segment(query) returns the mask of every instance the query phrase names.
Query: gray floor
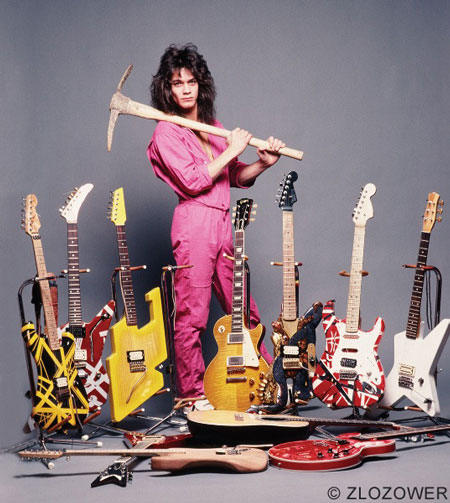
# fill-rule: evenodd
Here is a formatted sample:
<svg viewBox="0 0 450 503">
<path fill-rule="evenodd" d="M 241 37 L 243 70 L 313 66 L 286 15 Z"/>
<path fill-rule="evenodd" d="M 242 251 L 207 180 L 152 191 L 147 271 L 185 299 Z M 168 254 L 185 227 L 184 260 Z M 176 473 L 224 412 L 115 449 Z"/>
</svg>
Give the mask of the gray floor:
<svg viewBox="0 0 450 503">
<path fill-rule="evenodd" d="M 148 501 L 162 501 L 205 502 L 218 501 L 271 502 L 308 499 L 317 502 L 342 501 L 427 501 L 446 501 L 450 496 L 449 470 L 450 454 L 450 439 L 442 435 L 432 440 L 416 443 L 397 441 L 397 451 L 388 456 L 368 459 L 360 466 L 349 470 L 329 472 L 306 472 L 282 470 L 270 466 L 266 471 L 252 474 L 235 474 L 213 470 L 173 474 L 151 471 L 148 460 L 144 459 L 134 470 L 133 482 L 124 488 L 113 485 L 91 488 L 91 483 L 116 457 L 73 457 L 67 463 L 64 459 L 56 460 L 54 469 L 48 470 L 41 462 L 25 462 L 12 452 L 0 456 L 1 472 L 2 502 L 46 502 L 60 500 L 68 501 L 105 502 L 112 498 L 119 501 L 124 497 L 128 501 L 144 498 Z M 304 410 L 304 415 L 341 418 L 345 416 L 350 410 L 330 411 L 315 400 Z M 97 439 L 102 441 L 105 448 L 122 447 L 121 437 L 117 435 L 103 435 Z M 147 429 L 151 422 L 134 421 L 123 425 L 129 429 Z M 417 417 L 416 413 L 393 413 L 389 419 Z M 179 429 L 167 428 L 160 431 L 165 434 L 179 434 Z M 447 406 L 443 413 L 450 417 L 450 410 Z M 408 497 L 408 491 L 416 491 L 415 496 Z"/>
</svg>

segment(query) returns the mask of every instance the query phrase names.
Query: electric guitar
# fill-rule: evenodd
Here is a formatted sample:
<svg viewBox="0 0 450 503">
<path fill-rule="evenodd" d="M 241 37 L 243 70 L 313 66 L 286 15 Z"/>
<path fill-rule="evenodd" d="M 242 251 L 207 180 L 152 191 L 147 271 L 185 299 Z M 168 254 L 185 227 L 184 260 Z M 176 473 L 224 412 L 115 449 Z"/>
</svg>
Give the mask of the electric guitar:
<svg viewBox="0 0 450 503">
<path fill-rule="evenodd" d="M 133 449 L 133 456 L 152 458 L 151 469 L 155 471 L 174 471 L 189 470 L 201 468 L 224 468 L 237 473 L 251 473 L 265 471 L 268 466 L 267 454 L 261 449 L 242 447 L 222 448 L 191 448 L 177 449 L 173 448 L 159 449 Z M 62 457 L 81 456 L 87 455 L 91 456 L 116 455 L 129 456 L 129 449 L 81 449 L 79 450 L 60 450 L 56 451 L 46 450 L 25 450 L 18 453 L 20 457 L 26 460 L 54 460 Z"/>
<path fill-rule="evenodd" d="M 102 354 L 114 310 L 115 304 L 112 299 L 89 323 L 83 323 L 81 303 L 78 233 L 78 226 L 77 222 L 79 210 L 85 199 L 94 186 L 89 183 L 74 190 L 60 210 L 61 216 L 67 221 L 68 289 L 68 323 L 62 327 L 60 331 L 68 331 L 74 336 L 76 344 L 74 362 L 89 399 L 89 406 L 91 410 L 101 407 L 108 399 L 109 379 L 102 361 Z"/>
<path fill-rule="evenodd" d="M 311 385 L 311 378 L 314 374 L 316 365 L 315 342 L 315 328 L 320 320 L 322 311 L 318 311 L 319 305 L 309 311 L 299 319 L 297 297 L 298 293 L 296 271 L 294 259 L 294 229 L 293 206 L 297 199 L 293 183 L 299 178 L 295 171 L 291 171 L 288 175 L 285 175 L 281 183 L 277 198 L 279 206 L 282 210 L 283 219 L 282 223 L 283 273 L 283 299 L 280 316 L 272 324 L 273 331 L 271 338 L 274 345 L 274 358 L 263 381 L 263 386 L 260 392 L 261 401 L 274 412 L 278 412 L 286 406 L 289 396 L 287 382 L 287 377 L 293 378 L 293 395 L 295 399 L 308 400 L 312 398 Z M 310 326 L 302 331 L 308 324 Z"/>
<path fill-rule="evenodd" d="M 259 348 L 264 332 L 264 327 L 260 324 L 252 330 L 248 329 L 245 322 L 244 310 L 245 306 L 245 229 L 249 223 L 253 200 L 249 199 L 239 199 L 237 203 L 234 225 L 235 229 L 235 239 L 233 273 L 232 314 L 224 316 L 217 321 L 214 327 L 214 334 L 218 347 L 218 352 L 207 368 L 204 377 L 204 383 L 205 395 L 215 409 L 228 409 L 240 411 L 245 411 L 252 405 L 260 402 L 258 391 L 261 380 L 268 369 L 268 365 L 259 352 Z"/>
<path fill-rule="evenodd" d="M 125 312 L 124 316 L 110 328 L 112 353 L 106 360 L 107 371 L 110 379 L 110 388 L 109 392 L 111 415 L 113 421 L 118 422 L 141 405 L 163 387 L 164 382 L 163 375 L 157 368 L 167 357 L 166 342 L 160 288 L 155 288 L 146 294 L 145 299 L 149 305 L 150 322 L 138 329 L 136 309 L 125 230 L 126 214 L 123 188 L 118 188 L 112 193 L 110 220 L 115 224 L 116 228 L 120 267 L 119 277 Z"/>
<path fill-rule="evenodd" d="M 384 321 L 378 316 L 371 331 L 365 332 L 360 329 L 360 305 L 365 231 L 366 221 L 374 216 L 371 198 L 376 192 L 376 186 L 369 182 L 363 189 L 353 215 L 353 221 L 355 225 L 346 319 L 342 320 L 336 317 L 334 311 L 334 301 L 328 301 L 323 310 L 322 318 L 326 339 L 326 348 L 316 368 L 316 373 L 313 379 L 313 389 L 316 396 L 323 402 L 332 408 L 349 407 L 353 406 L 367 408 L 377 402 L 383 394 L 385 386 L 385 378 L 377 350 L 384 331 Z"/>
<path fill-rule="evenodd" d="M 424 277 L 428 253 L 430 236 L 436 220 L 440 221 L 442 210 L 439 206 L 443 204 L 438 193 L 433 192 L 428 194 L 428 198 L 423 219 L 423 224 L 408 317 L 406 331 L 396 334 L 394 341 L 394 364 L 387 378 L 385 393 L 378 405 L 388 407 L 393 407 L 405 397 L 414 403 L 430 416 L 439 415 L 440 411 L 436 382 L 438 361 L 450 334 L 450 319 L 443 319 L 425 338 L 424 331 L 424 325 L 420 317 Z M 370 416 L 373 411 L 369 411 Z"/>
<path fill-rule="evenodd" d="M 273 466 L 284 469 L 306 471 L 330 471 L 346 469 L 360 465 L 366 457 L 377 456 L 394 452 L 396 447 L 394 438 L 403 437 L 413 438 L 423 435 L 429 435 L 434 432 L 450 430 L 450 425 L 443 426 L 433 426 L 421 428 L 415 428 L 407 427 L 394 431 L 365 434 L 347 433 L 339 435 L 334 439 L 309 440 L 295 441 L 277 445 L 269 449 L 269 463 Z"/>
<path fill-rule="evenodd" d="M 37 383 L 33 398 L 32 417 L 42 430 L 48 430 L 52 428 L 71 427 L 81 428 L 82 423 L 89 411 L 87 395 L 77 373 L 74 363 L 75 344 L 73 334 L 64 331 L 60 342 L 51 296 L 47 273 L 39 230 L 40 222 L 36 211 L 37 199 L 34 194 L 28 194 L 25 200 L 24 207 L 23 229 L 31 237 L 39 282 L 45 319 L 45 334 L 37 334 L 34 325 L 30 322 L 22 326 L 22 335 L 26 345 L 36 364 L 37 372 Z"/>
</svg>

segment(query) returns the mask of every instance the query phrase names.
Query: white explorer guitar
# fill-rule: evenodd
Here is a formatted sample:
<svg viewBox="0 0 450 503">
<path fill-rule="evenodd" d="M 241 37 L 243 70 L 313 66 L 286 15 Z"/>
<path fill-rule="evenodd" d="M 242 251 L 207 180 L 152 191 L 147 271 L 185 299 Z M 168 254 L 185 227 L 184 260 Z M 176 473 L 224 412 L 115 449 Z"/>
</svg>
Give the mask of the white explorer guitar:
<svg viewBox="0 0 450 503">
<path fill-rule="evenodd" d="M 436 220 L 440 222 L 443 203 L 438 193 L 433 192 L 428 194 L 428 199 L 423 220 L 423 224 L 414 281 L 411 298 L 406 331 L 396 334 L 394 341 L 394 364 L 387 378 L 384 396 L 378 405 L 382 407 L 393 407 L 405 397 L 414 403 L 430 416 L 436 416 L 440 414 L 440 409 L 436 385 L 437 363 L 450 333 L 450 319 L 443 319 L 426 337 L 424 333 L 424 324 L 420 318 L 421 305 L 425 270 L 427 259 L 430 235 Z M 368 416 L 379 412 L 370 410 Z"/>
</svg>

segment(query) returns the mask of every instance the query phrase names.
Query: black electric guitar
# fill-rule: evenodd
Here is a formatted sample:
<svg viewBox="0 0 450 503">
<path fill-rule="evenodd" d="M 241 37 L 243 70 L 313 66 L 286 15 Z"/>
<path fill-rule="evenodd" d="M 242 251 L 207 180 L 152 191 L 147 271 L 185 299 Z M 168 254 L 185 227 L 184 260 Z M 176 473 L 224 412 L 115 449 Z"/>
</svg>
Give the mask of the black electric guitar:
<svg viewBox="0 0 450 503">
<path fill-rule="evenodd" d="M 45 334 L 37 334 L 34 325 L 30 322 L 22 326 L 22 335 L 27 347 L 35 361 L 37 369 L 37 383 L 33 398 L 32 417 L 42 430 L 46 430 L 63 427 L 77 427 L 81 428 L 82 422 L 89 412 L 88 398 L 76 370 L 74 363 L 75 343 L 73 335 L 68 332 L 64 332 L 60 341 L 58 334 L 58 329 L 52 302 L 49 283 L 39 231 L 40 224 L 36 210 L 38 200 L 34 194 L 29 194 L 25 200 L 22 227 L 32 240 L 33 248 L 45 319 Z"/>
</svg>

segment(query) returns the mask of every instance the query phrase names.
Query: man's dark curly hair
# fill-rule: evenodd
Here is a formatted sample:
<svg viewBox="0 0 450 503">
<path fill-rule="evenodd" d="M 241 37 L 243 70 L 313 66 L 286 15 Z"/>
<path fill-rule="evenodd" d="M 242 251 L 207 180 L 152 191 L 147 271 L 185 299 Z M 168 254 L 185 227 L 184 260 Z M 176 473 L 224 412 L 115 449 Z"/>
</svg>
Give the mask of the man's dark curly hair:
<svg viewBox="0 0 450 503">
<path fill-rule="evenodd" d="M 190 70 L 198 82 L 199 88 L 197 103 L 198 109 L 198 120 L 208 124 L 213 124 L 215 117 L 215 110 L 214 103 L 216 92 L 213 78 L 210 73 L 206 62 L 202 55 L 199 54 L 197 48 L 194 44 L 190 43 L 180 47 L 173 44 L 166 49 L 161 58 L 159 68 L 157 72 L 153 77 L 150 87 L 152 105 L 156 108 L 166 113 L 171 114 L 182 115 L 181 111 L 172 98 L 171 87 L 171 79 L 174 72 L 178 72 L 183 68 Z"/>
</svg>

